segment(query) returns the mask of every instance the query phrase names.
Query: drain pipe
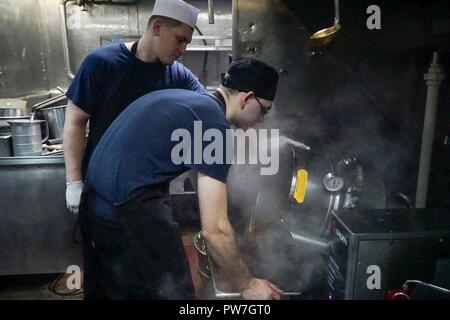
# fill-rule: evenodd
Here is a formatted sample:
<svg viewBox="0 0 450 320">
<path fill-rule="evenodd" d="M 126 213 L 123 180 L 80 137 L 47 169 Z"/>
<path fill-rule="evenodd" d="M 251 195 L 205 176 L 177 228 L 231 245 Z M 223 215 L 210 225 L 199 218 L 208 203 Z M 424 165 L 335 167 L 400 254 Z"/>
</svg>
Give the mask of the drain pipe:
<svg viewBox="0 0 450 320">
<path fill-rule="evenodd" d="M 209 24 L 214 24 L 215 22 L 214 9 L 214 5 L 213 0 L 208 0 L 208 12 L 209 20 Z"/>
<path fill-rule="evenodd" d="M 67 19 L 66 18 L 66 4 L 71 1 L 73 0 L 59 0 L 59 4 L 60 24 L 61 30 L 63 50 L 65 65 L 65 70 L 67 75 L 70 80 L 74 80 L 74 75 L 71 69 L 70 59 L 70 55 L 68 41 Z"/>
<path fill-rule="evenodd" d="M 439 62 L 439 57 L 435 51 L 428 72 L 424 76 L 428 88 L 427 92 L 425 112 L 420 159 L 416 197 L 415 208 L 424 208 L 426 205 L 430 167 L 434 137 L 436 117 L 438 102 L 439 91 L 441 82 L 446 78 L 442 68 Z"/>
</svg>

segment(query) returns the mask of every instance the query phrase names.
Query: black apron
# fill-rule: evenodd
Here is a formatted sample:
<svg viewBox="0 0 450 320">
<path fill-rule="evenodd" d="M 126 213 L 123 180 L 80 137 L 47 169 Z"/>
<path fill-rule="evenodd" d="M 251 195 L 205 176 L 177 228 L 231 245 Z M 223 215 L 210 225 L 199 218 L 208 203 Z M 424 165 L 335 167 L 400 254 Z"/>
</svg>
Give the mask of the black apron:
<svg viewBox="0 0 450 320">
<path fill-rule="evenodd" d="M 85 299 L 174 299 L 178 300 L 187 299 L 195 299 L 195 295 L 189 267 L 178 224 L 174 220 L 170 204 L 170 197 L 167 184 L 150 188 L 135 198 L 117 206 L 120 216 L 120 223 L 107 221 L 97 216 L 93 210 L 89 208 L 89 201 L 96 194 L 91 190 L 84 190 L 80 207 L 80 224 L 83 235 L 84 271 L 84 283 Z"/>
</svg>

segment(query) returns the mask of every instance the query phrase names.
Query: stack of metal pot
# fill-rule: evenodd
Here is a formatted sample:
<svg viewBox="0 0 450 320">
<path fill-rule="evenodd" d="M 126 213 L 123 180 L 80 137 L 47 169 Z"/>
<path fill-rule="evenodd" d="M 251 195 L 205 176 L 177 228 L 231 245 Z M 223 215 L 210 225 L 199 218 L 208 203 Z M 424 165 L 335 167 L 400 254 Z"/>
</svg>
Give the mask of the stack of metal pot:
<svg viewBox="0 0 450 320">
<path fill-rule="evenodd" d="M 10 120 L 25 119 L 30 118 L 25 116 L 25 108 L 21 105 L 14 103 L 15 99 L 11 100 L 7 100 L 0 108 L 0 157 L 9 157 L 13 155 L 12 140 L 12 134 L 10 124 L 6 121 Z"/>
<path fill-rule="evenodd" d="M 11 103 L 3 105 L 0 109 L 0 157 L 9 157 L 13 156 L 17 157 L 26 156 L 39 156 L 44 154 L 43 143 L 48 142 L 52 144 L 61 144 L 62 140 L 65 116 L 66 105 L 56 105 L 66 99 L 65 95 L 63 90 L 59 89 L 62 93 L 34 105 L 31 110 L 31 115 L 27 115 L 26 102 L 20 106 L 16 106 Z M 14 99 L 10 101 L 15 101 L 18 99 Z"/>
</svg>

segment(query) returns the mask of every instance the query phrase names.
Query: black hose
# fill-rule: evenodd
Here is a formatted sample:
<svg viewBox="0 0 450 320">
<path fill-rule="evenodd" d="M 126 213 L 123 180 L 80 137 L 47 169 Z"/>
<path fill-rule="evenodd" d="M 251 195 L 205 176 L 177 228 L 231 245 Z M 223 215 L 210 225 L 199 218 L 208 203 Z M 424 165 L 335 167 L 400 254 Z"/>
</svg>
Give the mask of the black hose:
<svg viewBox="0 0 450 320">
<path fill-rule="evenodd" d="M 203 79 L 205 82 L 206 80 L 207 70 L 208 55 L 208 51 L 205 51 L 203 67 L 202 71 Z M 203 36 L 203 34 L 200 29 L 196 26 L 195 25 L 195 30 L 200 34 L 198 35 Z M 202 39 L 203 42 L 206 47 L 207 45 L 207 43 L 205 39 Z"/>
</svg>

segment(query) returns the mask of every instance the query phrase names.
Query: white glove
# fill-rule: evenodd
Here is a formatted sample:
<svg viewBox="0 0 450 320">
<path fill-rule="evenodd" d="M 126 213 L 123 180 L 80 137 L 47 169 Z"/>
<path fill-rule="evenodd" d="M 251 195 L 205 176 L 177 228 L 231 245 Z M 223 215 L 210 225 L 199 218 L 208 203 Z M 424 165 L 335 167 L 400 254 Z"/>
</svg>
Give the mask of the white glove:
<svg viewBox="0 0 450 320">
<path fill-rule="evenodd" d="M 78 214 L 78 212 L 80 201 L 81 195 L 83 188 L 83 183 L 80 179 L 80 181 L 75 181 L 67 182 L 66 185 L 66 204 L 69 211 L 75 214 Z"/>
</svg>

